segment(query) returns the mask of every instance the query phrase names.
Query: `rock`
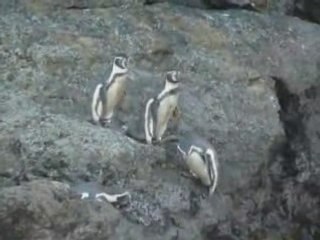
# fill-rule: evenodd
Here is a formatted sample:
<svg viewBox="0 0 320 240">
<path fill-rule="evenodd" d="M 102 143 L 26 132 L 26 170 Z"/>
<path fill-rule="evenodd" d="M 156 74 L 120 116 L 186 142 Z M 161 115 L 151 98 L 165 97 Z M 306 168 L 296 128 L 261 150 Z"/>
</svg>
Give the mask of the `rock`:
<svg viewBox="0 0 320 240">
<path fill-rule="evenodd" d="M 220 9 L 227 8 L 242 8 L 251 7 L 251 0 L 145 0 L 146 4 L 152 4 L 156 3 L 167 2 L 175 4 L 182 5 L 190 7 L 205 8 L 216 8 Z"/>
<path fill-rule="evenodd" d="M 304 236 L 317 236 L 319 213 L 317 209 L 319 168 L 318 133 L 318 92 L 320 33 L 318 25 L 283 16 L 271 16 L 245 11 L 232 10 L 219 12 L 178 7 L 163 3 L 149 6 L 133 6 L 129 8 L 61 9 L 48 13 L 43 8 L 34 8 L 35 15 L 24 12 L 8 12 L 0 15 L 0 58 L 1 64 L 0 83 L 0 143 L 0 183 L 3 200 L 0 223 L 18 239 L 82 239 L 86 238 L 105 239 L 210 239 L 217 237 L 228 239 L 272 239 L 289 237 L 297 232 Z M 140 133 L 144 106 L 147 99 L 159 92 L 163 85 L 165 70 L 179 69 L 183 74 L 180 104 L 182 116 L 178 131 L 192 130 L 210 141 L 216 148 L 221 169 L 217 192 L 210 199 L 206 195 L 206 188 L 194 179 L 187 179 L 180 175 L 185 169 L 172 144 L 161 146 L 147 146 L 124 136 L 120 127 L 122 123 Z M 107 79 L 114 55 L 123 52 L 130 56 L 130 79 L 125 108 L 115 114 L 115 125 L 108 129 L 89 123 L 91 95 L 97 82 Z M 67 195 L 52 186 L 52 180 L 68 185 L 78 181 L 96 181 L 112 192 L 130 191 L 132 198 L 128 204 L 117 209 L 110 205 L 99 206 L 68 199 Z M 22 209 L 22 220 L 12 225 L 7 203 L 9 194 L 14 197 L 12 210 Z M 44 207 L 46 215 L 37 218 Z M 27 207 L 29 202 L 33 208 L 29 211 Z M 175 133 L 171 125 L 169 133 Z"/>
<path fill-rule="evenodd" d="M 262 11 L 266 12 L 270 12 L 279 14 L 284 15 L 296 16 L 302 19 L 318 23 L 320 22 L 320 1 L 318 0 L 296 0 L 298 1 L 290 0 L 280 0 L 282 1 L 274 0 L 269 1 L 261 0 L 253 0 L 252 2 L 256 8 Z"/>
<path fill-rule="evenodd" d="M 55 1 L 45 0 L 28 0 L 24 1 L 18 0 L 16 1 L 2 1 L 0 4 L 0 10 L 14 10 L 14 11 L 18 10 L 37 11 L 41 10 L 42 11 L 49 11 L 63 9 L 86 9 L 105 8 L 125 6 L 131 6 L 136 4 L 141 5 L 144 3 L 144 0 L 123 0 L 119 1 L 111 0 L 89 0 L 91 1 L 83 0 L 65 0 L 67 1 L 59 0 Z"/>
<path fill-rule="evenodd" d="M 318 0 L 258 0 L 146 0 L 145 3 L 150 5 L 151 4 L 167 2 L 175 4 L 189 7 L 193 7 L 205 9 L 232 9 L 237 8 L 251 10 L 255 11 L 259 11 L 263 13 L 274 13 L 282 15 L 287 15 L 300 17 L 302 19 L 319 23 L 320 21 L 320 1 Z"/>
<path fill-rule="evenodd" d="M 0 222 L 1 230 L 1 239 L 7 239 L 11 238 L 18 239 L 49 239 L 56 238 L 79 239 L 86 239 L 99 231 L 101 237 L 108 238 L 114 234 L 114 228 L 119 223 L 120 213 L 109 204 L 96 202 L 92 204 L 83 201 L 68 199 L 68 186 L 59 182 L 41 181 L 35 181 L 30 183 L 20 186 L 3 189 L 0 193 L 1 197 Z"/>
</svg>

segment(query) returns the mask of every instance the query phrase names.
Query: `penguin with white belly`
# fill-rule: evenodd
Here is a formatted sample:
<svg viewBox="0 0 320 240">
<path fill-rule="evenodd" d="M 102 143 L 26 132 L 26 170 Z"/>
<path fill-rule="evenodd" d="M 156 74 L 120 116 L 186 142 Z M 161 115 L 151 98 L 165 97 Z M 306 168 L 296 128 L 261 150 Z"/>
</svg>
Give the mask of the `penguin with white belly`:
<svg viewBox="0 0 320 240">
<path fill-rule="evenodd" d="M 120 105 L 124 98 L 126 91 L 126 84 L 128 77 L 128 68 L 127 66 L 128 58 L 124 56 L 116 56 L 113 62 L 113 66 L 112 71 L 109 77 L 106 82 L 98 84 L 95 89 L 92 99 L 91 107 L 92 119 L 95 124 L 99 123 L 102 125 L 104 125 L 111 122 L 113 116 L 116 109 Z"/>
<path fill-rule="evenodd" d="M 181 137 L 176 145 L 192 175 L 200 180 L 204 185 L 209 187 L 209 195 L 213 194 L 217 186 L 218 180 L 218 162 L 216 153 L 213 147 L 210 143 L 203 139 L 193 134 L 188 134 Z"/>
<path fill-rule="evenodd" d="M 162 91 L 155 97 L 149 99 L 146 104 L 144 118 L 144 125 L 145 139 L 148 144 L 152 144 L 154 142 L 161 142 L 163 136 L 167 128 L 169 120 L 173 117 L 178 108 L 179 89 L 179 73 L 176 71 L 170 71 L 166 73 L 166 78 L 164 87 Z"/>
</svg>

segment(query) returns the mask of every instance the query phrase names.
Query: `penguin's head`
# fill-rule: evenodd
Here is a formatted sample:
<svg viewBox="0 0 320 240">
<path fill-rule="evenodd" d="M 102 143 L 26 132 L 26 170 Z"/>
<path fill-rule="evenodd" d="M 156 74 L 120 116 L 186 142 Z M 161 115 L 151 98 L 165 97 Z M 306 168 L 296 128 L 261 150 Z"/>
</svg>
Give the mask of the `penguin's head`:
<svg viewBox="0 0 320 240">
<path fill-rule="evenodd" d="M 180 73 L 177 71 L 168 71 L 166 74 L 166 83 L 174 84 L 175 85 L 179 84 L 179 77 Z"/>
<path fill-rule="evenodd" d="M 127 62 L 128 64 L 128 58 L 125 56 L 118 56 L 116 57 L 115 58 L 113 64 L 113 69 L 115 73 L 126 73 L 128 70 Z"/>
</svg>

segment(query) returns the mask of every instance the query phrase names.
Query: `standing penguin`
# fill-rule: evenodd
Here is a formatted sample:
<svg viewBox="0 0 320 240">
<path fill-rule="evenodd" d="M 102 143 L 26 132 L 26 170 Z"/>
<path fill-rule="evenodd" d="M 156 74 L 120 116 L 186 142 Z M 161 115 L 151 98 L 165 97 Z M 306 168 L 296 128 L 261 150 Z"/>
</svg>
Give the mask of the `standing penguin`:
<svg viewBox="0 0 320 240">
<path fill-rule="evenodd" d="M 182 138 L 181 137 L 177 145 L 177 149 L 182 155 L 191 173 L 194 177 L 199 178 L 201 182 L 205 185 L 209 187 L 209 195 L 213 194 L 217 186 L 218 180 L 218 163 L 216 153 L 214 149 L 211 144 L 199 137 L 195 135 L 189 134 Z"/>
<path fill-rule="evenodd" d="M 98 84 L 95 89 L 92 100 L 91 108 L 92 116 L 94 123 L 100 122 L 101 124 L 110 123 L 114 113 L 114 110 L 119 106 L 125 95 L 127 77 L 128 79 L 127 57 L 119 56 L 114 59 L 112 71 L 109 77 L 106 82 Z"/>
<path fill-rule="evenodd" d="M 145 109 L 144 120 L 144 124 L 145 138 L 147 143 L 150 144 L 154 141 L 160 142 L 167 128 L 168 123 L 170 119 L 178 108 L 179 86 L 178 71 L 170 71 L 166 73 L 166 77 L 164 89 L 155 97 L 148 100 Z"/>
</svg>

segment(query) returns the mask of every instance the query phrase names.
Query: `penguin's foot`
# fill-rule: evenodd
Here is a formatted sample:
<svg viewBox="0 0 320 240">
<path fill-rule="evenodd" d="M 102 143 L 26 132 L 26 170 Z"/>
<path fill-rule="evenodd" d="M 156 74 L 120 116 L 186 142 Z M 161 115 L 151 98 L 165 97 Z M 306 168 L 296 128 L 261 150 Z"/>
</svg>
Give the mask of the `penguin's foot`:
<svg viewBox="0 0 320 240">
<path fill-rule="evenodd" d="M 161 141 L 162 140 L 152 139 L 151 143 L 154 145 L 160 145 Z"/>
<path fill-rule="evenodd" d="M 194 178 L 193 175 L 187 172 L 184 172 L 180 173 L 181 176 L 185 178 L 193 179 Z"/>
<path fill-rule="evenodd" d="M 111 123 L 111 119 L 103 118 L 99 120 L 101 126 L 104 127 L 108 128 L 109 127 Z"/>
</svg>

